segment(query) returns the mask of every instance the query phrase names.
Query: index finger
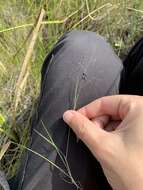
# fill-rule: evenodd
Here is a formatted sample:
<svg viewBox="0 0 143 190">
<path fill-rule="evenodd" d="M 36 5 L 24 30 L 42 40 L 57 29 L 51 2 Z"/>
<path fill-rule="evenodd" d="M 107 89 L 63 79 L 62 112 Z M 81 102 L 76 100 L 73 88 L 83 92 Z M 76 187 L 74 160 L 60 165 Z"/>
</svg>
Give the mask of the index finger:
<svg viewBox="0 0 143 190">
<path fill-rule="evenodd" d="M 127 95 L 114 95 L 112 96 L 108 96 L 100 98 L 79 109 L 78 112 L 79 112 L 85 116 L 90 119 L 104 115 L 107 115 L 112 117 L 113 119 L 118 120 L 123 119 L 127 114 L 130 108 L 131 103 L 137 99 L 139 98 L 139 96 Z"/>
</svg>

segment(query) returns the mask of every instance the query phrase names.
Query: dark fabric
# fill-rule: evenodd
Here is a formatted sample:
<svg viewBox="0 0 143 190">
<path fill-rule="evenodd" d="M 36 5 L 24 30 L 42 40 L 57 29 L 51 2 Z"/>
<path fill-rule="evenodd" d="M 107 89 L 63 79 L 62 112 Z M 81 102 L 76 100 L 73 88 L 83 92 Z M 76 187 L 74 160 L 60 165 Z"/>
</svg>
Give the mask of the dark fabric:
<svg viewBox="0 0 143 190">
<path fill-rule="evenodd" d="M 86 147 L 80 140 L 79 142 L 71 130 L 69 134 L 69 127 L 63 122 L 62 117 L 65 110 L 70 109 L 77 109 L 100 97 L 113 94 L 118 94 L 119 92 L 120 75 L 122 70 L 122 64 L 119 58 L 115 54 L 104 38 L 92 32 L 84 31 L 73 31 L 67 33 L 59 40 L 45 60 L 42 70 L 41 92 L 38 107 L 35 113 L 33 120 L 29 148 L 45 157 L 57 165 L 67 173 L 66 164 L 57 153 L 55 148 L 40 135 L 42 135 L 49 140 L 53 140 L 63 154 L 66 155 L 67 161 L 74 181 L 69 178 L 66 176 L 56 168 L 49 164 L 47 160 L 29 151 L 26 152 L 24 157 L 13 187 L 10 189 L 27 190 L 77 190 L 74 180 L 83 190 L 110 190 L 111 188 L 108 183 L 99 164 Z M 68 145 L 68 152 L 67 149 L 67 143 Z M 50 138 L 48 135 L 49 132 Z"/>
<path fill-rule="evenodd" d="M 120 93 L 123 94 L 130 94 L 139 95 L 143 95 L 143 38 L 141 38 L 133 47 L 128 54 L 125 59 L 123 63 L 124 67 L 124 69 L 122 73 L 122 78 L 120 88 Z"/>
</svg>

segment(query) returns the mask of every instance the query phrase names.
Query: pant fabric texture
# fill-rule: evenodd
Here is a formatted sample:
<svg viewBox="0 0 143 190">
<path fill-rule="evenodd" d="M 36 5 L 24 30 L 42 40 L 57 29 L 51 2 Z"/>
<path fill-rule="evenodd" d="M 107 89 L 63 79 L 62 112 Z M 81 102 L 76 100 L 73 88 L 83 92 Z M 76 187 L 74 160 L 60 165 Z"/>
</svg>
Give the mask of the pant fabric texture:
<svg viewBox="0 0 143 190">
<path fill-rule="evenodd" d="M 109 185 L 98 161 L 96 160 L 82 141 L 78 140 L 76 136 L 63 121 L 62 116 L 67 109 L 77 109 L 85 105 L 98 98 L 109 95 L 122 94 L 130 94 L 143 95 L 143 39 L 140 39 L 130 51 L 123 62 L 120 59 L 115 53 L 105 38 L 93 32 L 87 31 L 79 31 L 75 30 L 64 34 L 55 45 L 50 53 L 46 58 L 43 65 L 41 73 L 41 90 L 38 105 L 32 120 L 32 124 L 30 137 L 30 141 L 28 147 L 31 150 L 26 150 L 22 159 L 21 166 L 17 174 L 10 184 L 10 190 L 74 190 L 78 189 L 85 190 L 112 190 L 111 186 Z M 53 163 L 49 164 L 49 159 Z"/>
</svg>

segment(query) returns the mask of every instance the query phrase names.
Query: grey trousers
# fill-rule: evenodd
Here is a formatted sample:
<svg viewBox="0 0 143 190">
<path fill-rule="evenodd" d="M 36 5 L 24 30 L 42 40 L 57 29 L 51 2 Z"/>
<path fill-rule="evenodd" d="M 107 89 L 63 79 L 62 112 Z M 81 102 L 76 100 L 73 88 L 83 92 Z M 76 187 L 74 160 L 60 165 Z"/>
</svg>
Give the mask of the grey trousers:
<svg viewBox="0 0 143 190">
<path fill-rule="evenodd" d="M 115 54 L 104 38 L 92 32 L 84 31 L 73 31 L 67 33 L 59 40 L 45 60 L 42 70 L 41 92 L 38 107 L 34 115 L 31 133 L 31 137 L 29 147 L 30 151 L 26 151 L 22 164 L 16 179 L 14 189 L 23 190 L 65 190 L 84 189 L 86 190 L 111 189 L 105 177 L 99 164 L 86 147 L 81 141 L 77 140 L 76 136 L 69 129 L 63 121 L 62 116 L 65 110 L 70 109 L 77 109 L 100 97 L 113 94 L 118 94 L 119 92 L 120 75 L 123 68 L 121 61 Z"/>
<path fill-rule="evenodd" d="M 78 189 L 89 190 L 106 190 L 111 189 L 104 175 L 101 167 L 97 160 L 92 155 L 85 145 L 80 141 L 63 121 L 62 116 L 65 110 L 70 109 L 77 109 L 100 97 L 119 93 L 120 78 L 123 68 L 121 61 L 116 55 L 105 39 L 95 33 L 87 31 L 72 31 L 65 34 L 55 45 L 52 51 L 46 58 L 42 68 L 41 91 L 38 106 L 33 117 L 29 147 L 25 152 L 20 169 L 15 179 L 11 185 L 11 189 L 16 190 L 74 190 Z"/>
</svg>

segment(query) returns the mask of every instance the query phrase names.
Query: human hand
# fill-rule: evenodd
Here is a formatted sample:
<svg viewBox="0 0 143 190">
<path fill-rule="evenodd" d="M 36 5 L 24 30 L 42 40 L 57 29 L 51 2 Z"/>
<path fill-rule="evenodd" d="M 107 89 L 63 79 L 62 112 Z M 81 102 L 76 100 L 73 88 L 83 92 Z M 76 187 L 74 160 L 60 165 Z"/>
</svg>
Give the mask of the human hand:
<svg viewBox="0 0 143 190">
<path fill-rule="evenodd" d="M 105 175 L 108 181 L 114 190 L 139 190 L 143 189 L 143 97 L 139 96 L 121 95 L 115 95 L 101 98 L 96 100 L 76 111 L 70 110 L 65 112 L 63 116 L 64 121 L 71 127 L 76 134 L 87 146 L 100 163 L 103 169 Z"/>
</svg>

